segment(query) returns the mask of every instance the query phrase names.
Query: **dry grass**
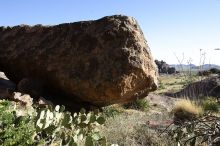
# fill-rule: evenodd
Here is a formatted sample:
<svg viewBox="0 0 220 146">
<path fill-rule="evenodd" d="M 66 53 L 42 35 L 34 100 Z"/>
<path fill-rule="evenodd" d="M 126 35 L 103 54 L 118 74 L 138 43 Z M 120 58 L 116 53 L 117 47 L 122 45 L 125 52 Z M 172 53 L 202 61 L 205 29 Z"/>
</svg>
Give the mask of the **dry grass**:
<svg viewBox="0 0 220 146">
<path fill-rule="evenodd" d="M 186 99 L 181 99 L 177 101 L 176 100 L 174 107 L 172 111 L 174 114 L 174 122 L 178 124 L 179 123 L 181 123 L 187 120 L 191 120 L 197 117 L 203 113 L 202 107 L 198 105 L 194 102 L 190 100 Z"/>
<path fill-rule="evenodd" d="M 202 108 L 199 106 L 194 102 L 190 100 L 186 99 L 181 99 L 177 101 L 176 100 L 173 111 L 175 112 L 182 111 L 183 111 L 197 115 L 202 113 Z"/>
<path fill-rule="evenodd" d="M 156 91 L 155 92 L 155 93 L 160 94 L 167 92 L 176 92 L 182 89 L 185 83 L 185 78 L 184 76 L 176 75 L 164 75 L 159 77 L 160 85 L 158 90 Z"/>
<path fill-rule="evenodd" d="M 185 85 L 186 85 L 191 82 L 199 81 L 201 79 L 197 76 L 193 76 L 190 78 L 186 78 L 186 76 L 181 75 L 177 74 L 175 75 L 163 75 L 159 77 L 159 82 L 160 82 L 158 90 L 157 90 L 154 92 L 158 94 L 169 93 L 174 93 L 179 91 L 185 87 Z"/>
<path fill-rule="evenodd" d="M 148 115 L 148 112 L 145 112 L 132 109 L 124 109 L 124 111 L 113 118 L 108 118 L 105 124 L 105 126 L 100 129 L 100 133 L 107 138 L 108 145 L 114 144 L 118 144 L 120 146 L 170 146 L 174 145 L 171 139 L 164 135 L 160 137 L 158 136 L 159 134 L 157 130 L 158 127 L 162 127 L 160 124 L 160 122 L 164 121 L 164 117 L 162 117 L 158 115 L 151 115 L 153 116 Z M 147 123 L 151 120 L 153 120 L 158 122 L 157 124 L 156 122 L 156 127 L 154 127 L 153 122 Z"/>
</svg>

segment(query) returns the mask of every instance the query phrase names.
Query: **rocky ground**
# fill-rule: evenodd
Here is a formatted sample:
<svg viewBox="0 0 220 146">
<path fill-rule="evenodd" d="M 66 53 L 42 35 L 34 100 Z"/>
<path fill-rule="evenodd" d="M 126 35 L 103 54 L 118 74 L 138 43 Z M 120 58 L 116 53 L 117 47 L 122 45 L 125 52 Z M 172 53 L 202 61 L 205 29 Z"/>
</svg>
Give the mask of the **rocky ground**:
<svg viewBox="0 0 220 146">
<path fill-rule="evenodd" d="M 171 112 L 174 103 L 177 99 L 170 97 L 156 94 L 152 93 L 147 96 L 146 98 L 150 105 L 148 109 L 143 111 L 138 109 L 125 109 L 117 105 L 113 105 L 114 110 L 121 111 L 113 117 L 108 118 L 105 125 L 101 130 L 101 134 L 107 137 L 109 143 L 118 144 L 124 146 L 134 146 L 157 145 L 159 146 L 164 145 L 169 145 L 169 146 L 173 145 L 172 141 L 165 135 L 159 136 L 165 128 L 171 124 L 173 118 Z"/>
</svg>

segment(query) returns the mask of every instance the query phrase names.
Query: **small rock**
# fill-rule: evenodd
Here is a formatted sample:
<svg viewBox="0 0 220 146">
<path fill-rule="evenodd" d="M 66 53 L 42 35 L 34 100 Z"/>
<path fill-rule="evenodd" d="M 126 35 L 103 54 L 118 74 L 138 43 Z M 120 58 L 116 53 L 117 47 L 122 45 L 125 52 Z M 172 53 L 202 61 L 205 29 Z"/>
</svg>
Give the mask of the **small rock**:
<svg viewBox="0 0 220 146">
<path fill-rule="evenodd" d="M 37 104 L 38 102 L 39 106 L 44 106 L 49 105 L 53 106 L 53 103 L 51 101 L 44 99 L 46 98 L 41 97 L 39 98 Z"/>
<path fill-rule="evenodd" d="M 14 92 L 12 97 L 11 98 L 15 101 L 17 101 L 23 103 L 28 107 L 30 107 L 33 103 L 33 98 L 29 97 L 31 96 L 27 94 L 23 94 L 19 92 Z"/>
</svg>

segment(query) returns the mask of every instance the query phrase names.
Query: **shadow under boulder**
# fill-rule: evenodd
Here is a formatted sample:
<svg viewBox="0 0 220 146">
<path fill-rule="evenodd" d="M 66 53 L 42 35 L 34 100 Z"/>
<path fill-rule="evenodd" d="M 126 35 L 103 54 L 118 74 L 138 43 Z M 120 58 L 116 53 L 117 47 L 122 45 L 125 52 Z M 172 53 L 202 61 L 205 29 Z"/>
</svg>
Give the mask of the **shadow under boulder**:
<svg viewBox="0 0 220 146">
<path fill-rule="evenodd" d="M 56 105 L 65 105 L 66 109 L 69 111 L 73 112 L 78 111 L 83 107 L 88 110 L 92 109 L 93 108 L 98 108 L 88 103 L 79 101 L 74 101 L 73 99 L 69 99 L 64 93 L 57 90 L 56 89 L 57 93 L 54 92 L 52 96 L 51 94 L 46 92 L 46 89 L 42 89 L 42 87 L 39 83 L 32 80 L 24 79 L 20 81 L 17 85 L 6 77 L 4 73 L 5 72 L 0 72 L 0 99 L 4 99 L 22 103 L 22 104 L 27 105 L 25 106 L 35 104 L 39 106 Z"/>
</svg>

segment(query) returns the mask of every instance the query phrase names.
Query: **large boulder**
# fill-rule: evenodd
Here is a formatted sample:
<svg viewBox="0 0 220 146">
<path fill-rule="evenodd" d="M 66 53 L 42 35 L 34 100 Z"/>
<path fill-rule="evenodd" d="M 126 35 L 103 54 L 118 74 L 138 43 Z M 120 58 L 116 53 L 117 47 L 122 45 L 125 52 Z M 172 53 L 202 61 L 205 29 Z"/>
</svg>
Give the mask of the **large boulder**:
<svg viewBox="0 0 220 146">
<path fill-rule="evenodd" d="M 137 22 L 134 18 L 120 15 L 105 17 L 95 21 L 85 21 L 73 23 L 68 23 L 52 26 L 44 26 L 40 25 L 30 26 L 25 25 L 10 27 L 0 27 L 0 70 L 4 71 L 10 80 L 18 84 L 22 79 L 22 83 L 29 82 L 27 87 L 32 80 L 39 85 L 41 82 L 42 88 L 52 95 L 60 93 L 64 93 L 65 97 L 60 97 L 61 100 L 66 100 L 63 98 L 69 97 L 68 102 L 74 102 L 74 100 L 85 102 L 100 106 L 114 103 L 131 101 L 146 96 L 149 92 L 157 89 L 157 73 L 154 62 L 152 58 L 151 53 L 143 34 Z"/>
</svg>

